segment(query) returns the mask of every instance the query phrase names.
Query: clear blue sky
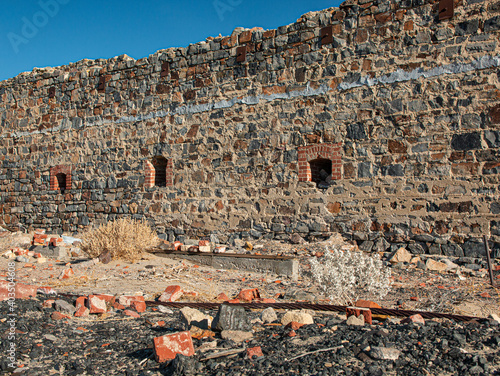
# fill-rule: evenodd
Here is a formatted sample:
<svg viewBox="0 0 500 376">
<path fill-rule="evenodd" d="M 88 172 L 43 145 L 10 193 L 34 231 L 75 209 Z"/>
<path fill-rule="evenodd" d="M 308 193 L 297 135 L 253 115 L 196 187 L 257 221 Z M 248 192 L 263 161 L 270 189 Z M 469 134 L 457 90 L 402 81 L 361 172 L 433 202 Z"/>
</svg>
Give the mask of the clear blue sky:
<svg viewBox="0 0 500 376">
<path fill-rule="evenodd" d="M 238 26 L 251 28 L 256 26 L 271 29 L 294 22 L 304 13 L 339 6 L 340 0 L 196 0 L 190 1 L 150 0 L 143 1 L 115 0 L 11 0 L 3 2 L 0 17 L 0 80 L 11 78 L 24 71 L 30 71 L 35 67 L 58 66 L 85 59 L 110 58 L 122 54 L 126 54 L 136 59 L 148 56 L 158 50 L 170 47 L 183 47 L 204 40 L 209 36 L 230 35 L 233 29 Z"/>
</svg>

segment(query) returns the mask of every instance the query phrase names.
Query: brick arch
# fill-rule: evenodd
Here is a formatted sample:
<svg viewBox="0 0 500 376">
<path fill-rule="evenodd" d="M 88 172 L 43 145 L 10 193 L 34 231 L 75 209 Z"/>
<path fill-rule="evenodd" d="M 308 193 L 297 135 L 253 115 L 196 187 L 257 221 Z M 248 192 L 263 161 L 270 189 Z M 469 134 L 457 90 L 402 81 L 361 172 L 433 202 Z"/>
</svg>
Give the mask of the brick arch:
<svg viewBox="0 0 500 376">
<path fill-rule="evenodd" d="M 341 179 L 341 143 L 334 144 L 317 144 L 299 147 L 298 152 L 299 166 L 299 181 L 312 181 L 313 175 L 311 168 L 311 162 L 322 160 L 326 160 L 331 161 L 331 170 L 332 180 L 337 180 Z"/>
<path fill-rule="evenodd" d="M 50 171 L 50 190 L 60 190 L 64 191 L 66 189 L 72 189 L 72 183 L 71 166 L 63 165 L 59 165 L 51 168 Z"/>
<path fill-rule="evenodd" d="M 164 157 L 158 156 L 151 160 L 146 160 L 144 166 L 145 180 L 144 184 L 145 188 L 151 188 L 155 186 L 173 186 L 173 162 L 172 158 L 166 159 Z M 156 179 L 157 170 L 159 163 L 160 158 L 163 158 L 166 162 L 165 166 L 162 162 L 161 166 L 164 170 L 164 178 L 161 179 L 161 184 L 159 184 L 159 179 Z"/>
</svg>

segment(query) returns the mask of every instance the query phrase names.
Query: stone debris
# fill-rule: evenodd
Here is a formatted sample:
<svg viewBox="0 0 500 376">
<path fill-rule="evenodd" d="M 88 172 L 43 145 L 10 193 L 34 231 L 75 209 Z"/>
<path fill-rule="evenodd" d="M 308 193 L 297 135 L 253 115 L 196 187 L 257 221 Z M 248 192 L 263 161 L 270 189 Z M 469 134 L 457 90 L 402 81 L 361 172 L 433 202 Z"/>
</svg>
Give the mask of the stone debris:
<svg viewBox="0 0 500 376">
<path fill-rule="evenodd" d="M 274 308 L 270 307 L 264 309 L 261 314 L 261 319 L 263 323 L 272 323 L 278 320 L 278 317 Z"/>
<path fill-rule="evenodd" d="M 217 331 L 230 330 L 240 330 L 245 331 L 250 329 L 250 324 L 246 312 L 244 308 L 239 306 L 233 306 L 226 304 L 222 304 L 219 308 L 217 313 L 213 321 L 212 325 L 212 329 Z"/>
<path fill-rule="evenodd" d="M 213 317 L 205 314 L 196 309 L 185 307 L 180 310 L 181 316 L 181 320 L 188 328 L 192 325 L 201 329 L 211 329 Z"/>
<path fill-rule="evenodd" d="M 308 325 L 310 324 L 314 324 L 314 320 L 313 317 L 308 311 L 304 310 L 301 310 L 297 311 L 290 311 L 285 313 L 281 320 L 281 324 L 285 326 L 291 322 L 293 321 L 302 324 Z"/>
<path fill-rule="evenodd" d="M 428 270 L 435 271 L 445 271 L 448 269 L 448 265 L 446 263 L 434 260 L 429 258 L 426 263 L 426 267 Z"/>
<path fill-rule="evenodd" d="M 364 326 L 365 322 L 364 320 L 364 316 L 362 314 L 358 316 L 352 315 L 347 318 L 346 323 L 347 325 L 358 326 Z"/>
<path fill-rule="evenodd" d="M 369 354 L 370 356 L 375 359 L 386 360 L 397 360 L 402 352 L 398 350 L 399 349 L 374 346 L 370 348 Z"/>
<path fill-rule="evenodd" d="M 240 343 L 246 341 L 247 341 L 253 338 L 253 336 L 252 332 L 237 330 L 222 330 L 220 334 L 222 339 L 228 340 L 232 341 L 236 343 Z"/>
<path fill-rule="evenodd" d="M 394 264 L 401 262 L 410 263 L 410 262 L 412 258 L 412 254 L 406 250 L 406 248 L 401 247 L 391 256 L 389 257 L 388 261 Z"/>
<path fill-rule="evenodd" d="M 372 313 L 370 309 L 369 308 L 355 307 L 347 307 L 346 310 L 346 317 L 348 318 L 354 315 L 357 319 L 360 316 L 364 317 L 363 318 L 363 322 L 371 325 L 372 323 Z"/>
</svg>

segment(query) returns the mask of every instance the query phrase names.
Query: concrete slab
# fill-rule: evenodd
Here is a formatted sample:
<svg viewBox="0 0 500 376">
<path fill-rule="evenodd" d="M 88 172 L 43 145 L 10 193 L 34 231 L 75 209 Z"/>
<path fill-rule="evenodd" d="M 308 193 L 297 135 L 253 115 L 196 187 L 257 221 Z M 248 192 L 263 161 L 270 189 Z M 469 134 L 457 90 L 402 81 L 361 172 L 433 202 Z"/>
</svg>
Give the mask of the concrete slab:
<svg viewBox="0 0 500 376">
<path fill-rule="evenodd" d="M 225 254 L 184 252 L 174 251 L 157 251 L 153 253 L 157 256 L 171 258 L 178 258 L 186 260 L 219 269 L 229 269 L 246 270 L 258 272 L 271 272 L 278 275 L 288 277 L 295 281 L 298 277 L 299 262 L 296 258 L 284 256 L 273 256 L 251 255 L 224 253 Z"/>
</svg>

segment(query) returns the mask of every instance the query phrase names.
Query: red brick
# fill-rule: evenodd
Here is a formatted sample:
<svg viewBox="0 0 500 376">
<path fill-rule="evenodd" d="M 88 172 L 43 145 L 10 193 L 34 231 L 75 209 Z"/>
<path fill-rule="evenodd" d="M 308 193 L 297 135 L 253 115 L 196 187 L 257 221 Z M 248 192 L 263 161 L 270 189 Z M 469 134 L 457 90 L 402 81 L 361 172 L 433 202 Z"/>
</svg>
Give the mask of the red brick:
<svg viewBox="0 0 500 376">
<path fill-rule="evenodd" d="M 100 297 L 95 295 L 89 295 L 87 302 L 87 306 L 92 314 L 95 313 L 105 313 L 107 310 L 106 305 L 106 301 Z"/>
<path fill-rule="evenodd" d="M 51 314 L 51 318 L 54 320 L 71 319 L 71 317 L 69 316 L 56 311 Z"/>
<path fill-rule="evenodd" d="M 117 302 L 116 301 L 113 305 L 113 309 L 114 308 L 118 310 L 124 310 L 126 307 L 121 304 Z"/>
<path fill-rule="evenodd" d="M 229 300 L 229 299 L 225 293 L 222 293 L 217 296 L 217 300 L 224 301 L 224 302 Z"/>
<path fill-rule="evenodd" d="M 359 299 L 361 300 L 356 301 L 354 305 L 357 307 L 366 308 L 381 308 L 381 306 L 373 301 L 363 300 Z"/>
<path fill-rule="evenodd" d="M 401 321 L 402 324 L 411 323 L 416 323 L 425 324 L 425 320 L 423 318 L 420 314 L 417 314 L 410 316 Z"/>
<path fill-rule="evenodd" d="M 119 302 L 118 302 L 123 308 L 128 307 L 134 308 L 137 312 L 143 312 L 146 310 L 146 306 L 145 301 L 143 296 L 120 296 L 119 298 Z M 118 308 L 116 309 L 120 309 L 122 308 Z"/>
<path fill-rule="evenodd" d="M 72 276 L 74 276 L 74 271 L 70 268 L 68 269 L 64 269 L 61 274 L 60 273 L 59 279 L 68 279 Z"/>
<path fill-rule="evenodd" d="M 255 346 L 257 347 L 247 348 L 246 352 L 248 357 L 248 358 L 252 359 L 254 357 L 252 356 L 261 357 L 263 356 L 262 350 L 260 346 Z"/>
<path fill-rule="evenodd" d="M 371 310 L 367 308 L 355 307 L 347 307 L 346 310 L 346 314 L 347 318 L 351 316 L 359 317 L 361 314 L 364 318 L 365 323 L 372 324 L 372 315 Z"/>
<path fill-rule="evenodd" d="M 260 293 L 259 295 L 258 289 L 254 288 L 256 289 L 243 289 L 239 292 L 238 297 L 239 300 L 250 302 L 254 299 L 259 299 L 260 297 Z"/>
<path fill-rule="evenodd" d="M 142 298 L 142 302 L 141 300 L 135 300 L 131 301 L 130 307 L 135 309 L 138 313 L 147 311 L 146 310 L 146 304 L 143 297 L 140 298 Z"/>
<path fill-rule="evenodd" d="M 42 304 L 42 307 L 45 308 L 52 308 L 55 302 L 55 300 L 53 299 L 47 299 L 49 300 L 45 300 Z"/>
<path fill-rule="evenodd" d="M 86 307 L 85 306 L 81 306 L 75 311 L 74 316 L 77 317 L 84 317 L 89 315 L 90 314 L 90 310 Z"/>
<path fill-rule="evenodd" d="M 170 286 L 168 286 L 162 294 L 159 299 L 160 302 L 173 302 L 177 300 L 182 296 L 183 292 L 180 286 L 174 285 Z"/>
<path fill-rule="evenodd" d="M 292 321 L 286 325 L 286 328 L 289 328 L 293 330 L 294 331 L 298 330 L 300 328 L 306 324 L 303 324 L 298 322 Z"/>
<path fill-rule="evenodd" d="M 36 297 L 37 292 L 38 288 L 37 286 L 27 285 L 20 283 L 16 283 L 15 290 L 15 298 L 18 299 L 28 299 L 31 297 Z M 8 290 L 8 282 L 6 282 L 1 285 L 0 284 L 0 289 L 4 288 L 5 285 L 5 289 Z M 0 292 L 0 296 L 2 295 Z"/>
<path fill-rule="evenodd" d="M 104 294 L 95 294 L 104 300 L 111 306 L 114 304 L 116 299 L 114 295 Z"/>
<path fill-rule="evenodd" d="M 177 241 L 176 240 L 173 244 L 173 245 L 175 251 L 179 251 L 181 250 L 181 246 L 183 245 L 181 242 Z"/>
<path fill-rule="evenodd" d="M 194 351 L 192 339 L 189 331 L 185 331 L 154 338 L 154 346 L 156 361 L 160 363 L 165 362 L 169 360 L 173 360 L 177 354 L 181 354 L 186 356 L 190 356 L 194 355 Z"/>
<path fill-rule="evenodd" d="M 84 307 L 88 306 L 87 305 L 87 297 L 83 296 L 79 297 L 78 297 L 75 304 L 75 307 L 78 309 L 83 306 Z"/>
<path fill-rule="evenodd" d="M 140 317 L 139 313 L 136 312 L 131 310 L 125 310 L 123 313 L 123 314 L 134 318 L 138 318 Z"/>
</svg>

